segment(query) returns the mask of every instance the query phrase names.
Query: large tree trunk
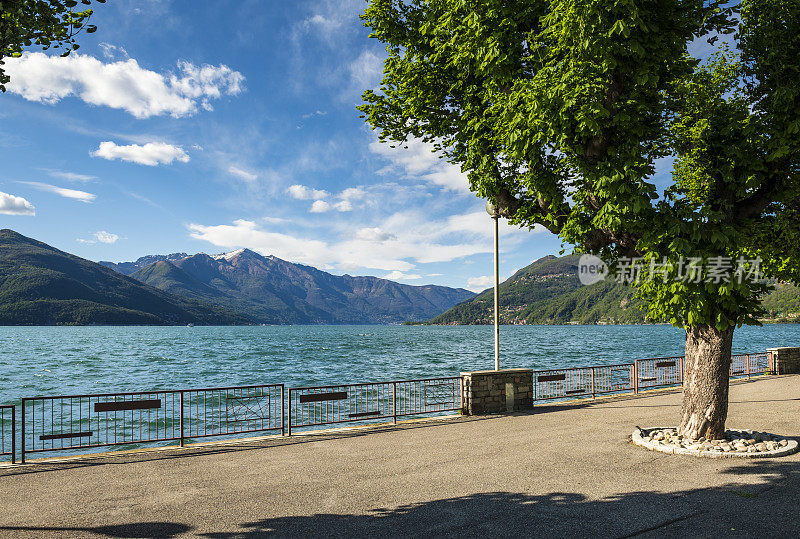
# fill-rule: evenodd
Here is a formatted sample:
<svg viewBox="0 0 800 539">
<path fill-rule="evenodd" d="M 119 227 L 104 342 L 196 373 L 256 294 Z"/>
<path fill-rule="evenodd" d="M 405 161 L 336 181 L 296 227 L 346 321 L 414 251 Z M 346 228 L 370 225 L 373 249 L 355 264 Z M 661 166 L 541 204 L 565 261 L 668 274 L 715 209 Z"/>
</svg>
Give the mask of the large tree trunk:
<svg viewBox="0 0 800 539">
<path fill-rule="evenodd" d="M 708 325 L 695 328 L 686 328 L 685 357 L 683 380 L 684 393 L 681 414 L 681 421 L 678 431 L 680 435 L 692 438 L 721 439 L 724 435 L 728 408 L 729 374 L 734 327 L 721 331 Z"/>
</svg>

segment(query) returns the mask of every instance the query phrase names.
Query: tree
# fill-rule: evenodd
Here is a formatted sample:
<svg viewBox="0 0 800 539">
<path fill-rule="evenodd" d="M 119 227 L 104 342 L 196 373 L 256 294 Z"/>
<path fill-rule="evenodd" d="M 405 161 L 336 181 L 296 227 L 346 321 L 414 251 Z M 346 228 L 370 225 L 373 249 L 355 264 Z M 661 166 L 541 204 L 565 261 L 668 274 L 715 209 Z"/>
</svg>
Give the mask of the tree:
<svg viewBox="0 0 800 539">
<path fill-rule="evenodd" d="M 598 254 L 618 276 L 636 267 L 639 273 L 628 278 L 646 304 L 648 317 L 686 329 L 686 352 L 683 402 L 678 432 L 691 438 L 723 438 L 727 414 L 729 371 L 734 327 L 758 323 L 759 298 L 769 287 L 751 275 L 759 264 L 767 276 L 787 280 L 800 280 L 800 28 L 800 0 L 480 0 L 372 0 L 362 17 L 374 37 L 388 45 L 380 91 L 365 91 L 360 109 L 383 141 L 426 140 L 467 174 L 473 192 L 494 200 L 513 224 L 531 227 L 539 223 L 582 252 Z M 674 158 L 671 184 L 660 193 L 653 180 L 657 159 Z M 707 43 L 716 52 L 703 62 L 689 55 L 690 46 Z"/>
<path fill-rule="evenodd" d="M 5 84 L 11 80 L 2 67 L 5 57 L 19 57 L 25 49 L 35 45 L 47 50 L 51 48 L 63 49 L 62 56 L 66 56 L 79 48 L 76 38 L 81 31 L 92 33 L 96 31 L 96 26 L 87 24 L 93 12 L 89 9 L 75 10 L 79 3 L 77 0 L 0 0 L 0 91 L 6 92 Z M 91 5 L 91 0 L 80 0 L 80 4 Z M 100 4 L 107 0 L 94 0 Z"/>
</svg>

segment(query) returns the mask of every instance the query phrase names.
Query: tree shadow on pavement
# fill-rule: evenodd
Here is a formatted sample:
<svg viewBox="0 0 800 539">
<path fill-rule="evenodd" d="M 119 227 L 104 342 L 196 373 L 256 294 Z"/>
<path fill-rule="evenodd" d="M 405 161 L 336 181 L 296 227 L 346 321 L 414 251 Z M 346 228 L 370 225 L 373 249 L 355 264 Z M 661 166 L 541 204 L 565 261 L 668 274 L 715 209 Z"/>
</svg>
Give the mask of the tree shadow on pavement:
<svg viewBox="0 0 800 539">
<path fill-rule="evenodd" d="M 27 532 L 42 534 L 49 532 L 54 535 L 67 536 L 73 536 L 89 534 L 108 537 L 123 538 L 168 538 L 189 532 L 193 528 L 184 524 L 165 522 L 143 522 L 126 524 L 89 527 L 50 527 L 14 526 L 0 526 L 0 532 Z"/>
<path fill-rule="evenodd" d="M 200 534 L 213 539 L 249 538 L 268 535 L 345 537 L 360 536 L 499 536 L 580 537 L 688 536 L 699 537 L 724 536 L 800 537 L 800 519 L 796 519 L 796 500 L 800 499 L 800 462 L 753 462 L 733 466 L 719 473 L 732 475 L 731 482 L 721 487 L 696 489 L 676 492 L 663 492 L 670 487 L 662 479 L 642 486 L 648 489 L 595 500 L 583 493 L 556 492 L 540 495 L 512 492 L 488 492 L 387 508 L 374 509 L 367 514 L 316 514 L 270 518 L 240 524 L 237 530 Z"/>
</svg>

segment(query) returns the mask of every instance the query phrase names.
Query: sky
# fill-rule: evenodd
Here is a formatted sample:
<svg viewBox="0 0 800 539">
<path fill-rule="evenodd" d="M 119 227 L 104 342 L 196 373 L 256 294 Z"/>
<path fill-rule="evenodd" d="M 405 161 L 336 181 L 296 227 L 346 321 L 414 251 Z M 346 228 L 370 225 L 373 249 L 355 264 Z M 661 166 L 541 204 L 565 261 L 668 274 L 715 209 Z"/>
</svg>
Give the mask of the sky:
<svg viewBox="0 0 800 539">
<path fill-rule="evenodd" d="M 95 6 L 96 33 L 81 36 L 79 52 L 63 59 L 50 52 L 26 52 L 21 59 L 6 59 L 6 71 L 12 78 L 0 100 L 0 228 L 9 228 L 89 260 L 128 261 L 149 254 L 223 252 L 243 247 L 338 274 L 372 275 L 410 284 L 438 284 L 480 291 L 492 284 L 492 221 L 458 168 L 437 157 L 425 143 L 412 142 L 406 150 L 379 143 L 356 109 L 362 92 L 379 84 L 385 51 L 358 19 L 364 0 L 202 2 L 177 0 L 116 0 Z M 506 278 L 535 259 L 561 251 L 561 240 L 545 230 L 512 228 L 501 219 L 501 278 Z"/>
</svg>

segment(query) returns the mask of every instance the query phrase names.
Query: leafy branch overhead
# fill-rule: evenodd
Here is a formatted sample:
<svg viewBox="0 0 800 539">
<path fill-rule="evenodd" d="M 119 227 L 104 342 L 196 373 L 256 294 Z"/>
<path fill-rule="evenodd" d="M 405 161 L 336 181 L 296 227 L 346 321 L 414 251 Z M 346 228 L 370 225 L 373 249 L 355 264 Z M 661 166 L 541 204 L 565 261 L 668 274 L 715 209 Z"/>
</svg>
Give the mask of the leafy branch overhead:
<svg viewBox="0 0 800 539">
<path fill-rule="evenodd" d="M 645 264 L 667 260 L 675 265 L 679 257 L 761 257 L 767 276 L 785 280 L 800 280 L 800 59 L 800 2 L 772 0 L 596 0 L 486 1 L 478 2 L 372 0 L 362 18 L 374 37 L 387 44 L 388 56 L 380 89 L 365 92 L 360 110 L 382 139 L 399 145 L 415 137 L 434 143 L 444 157 L 463 168 L 476 195 L 497 199 L 505 215 L 521 226 L 541 225 L 583 251 L 597 254 L 613 265 L 620 256 L 643 256 Z M 743 323 L 755 323 L 760 310 L 757 297 L 767 289 L 762 283 L 691 283 L 658 276 L 638 288 L 647 303 L 650 318 L 666 320 L 679 327 L 710 325 L 721 331 Z M 672 183 L 661 193 L 654 183 L 656 161 L 673 158 Z M 689 55 L 689 45 L 698 41 L 717 51 L 703 62 Z"/>
<path fill-rule="evenodd" d="M 93 10 L 85 7 L 91 5 L 91 0 L 0 0 L 0 91 L 6 92 L 5 84 L 11 80 L 2 67 L 4 58 L 21 56 L 24 50 L 36 46 L 44 50 L 55 49 L 61 51 L 61 56 L 66 56 L 80 47 L 75 38 L 82 32 L 93 33 L 98 29 L 89 23 Z M 93 0 L 98 3 L 105 3 L 106 0 Z"/>
</svg>

